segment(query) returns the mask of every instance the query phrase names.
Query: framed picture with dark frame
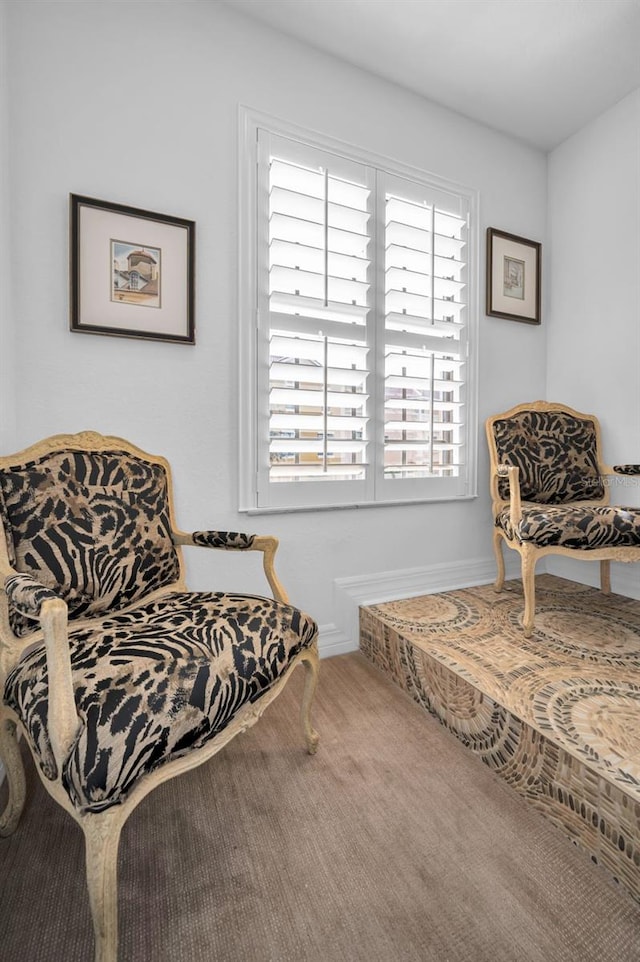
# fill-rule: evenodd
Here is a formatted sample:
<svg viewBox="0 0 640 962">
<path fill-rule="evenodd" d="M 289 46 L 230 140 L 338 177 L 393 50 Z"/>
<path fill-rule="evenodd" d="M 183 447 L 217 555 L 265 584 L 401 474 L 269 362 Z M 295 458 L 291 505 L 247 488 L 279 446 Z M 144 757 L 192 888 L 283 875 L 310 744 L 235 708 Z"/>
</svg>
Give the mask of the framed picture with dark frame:
<svg viewBox="0 0 640 962">
<path fill-rule="evenodd" d="M 70 330 L 76 332 L 195 344 L 194 286 L 195 221 L 70 194 Z"/>
<path fill-rule="evenodd" d="M 486 311 L 487 315 L 534 324 L 541 324 L 541 243 L 492 228 L 487 228 L 487 250 Z"/>
</svg>

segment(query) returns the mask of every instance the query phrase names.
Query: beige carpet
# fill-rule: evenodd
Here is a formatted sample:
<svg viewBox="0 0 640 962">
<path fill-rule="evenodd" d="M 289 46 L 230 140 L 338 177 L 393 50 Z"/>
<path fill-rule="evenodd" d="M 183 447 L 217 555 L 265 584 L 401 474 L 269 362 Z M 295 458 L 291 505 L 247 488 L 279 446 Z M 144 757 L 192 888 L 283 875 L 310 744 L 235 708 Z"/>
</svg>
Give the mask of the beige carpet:
<svg viewBox="0 0 640 962">
<path fill-rule="evenodd" d="M 237 739 L 204 767 L 163 785 L 143 802 L 126 825 L 121 845 L 120 900 L 121 962 L 500 962 L 637 962 L 640 957 L 640 906 L 431 717 L 357 653 L 321 662 L 321 683 L 313 718 L 322 738 L 315 758 L 305 754 L 297 720 L 302 671 L 252 731 Z M 48 798 L 29 765 L 30 799 L 15 836 L 0 840 L 0 958 L 5 962 L 91 962 L 93 943 L 83 875 L 83 848 L 80 830 Z"/>
</svg>

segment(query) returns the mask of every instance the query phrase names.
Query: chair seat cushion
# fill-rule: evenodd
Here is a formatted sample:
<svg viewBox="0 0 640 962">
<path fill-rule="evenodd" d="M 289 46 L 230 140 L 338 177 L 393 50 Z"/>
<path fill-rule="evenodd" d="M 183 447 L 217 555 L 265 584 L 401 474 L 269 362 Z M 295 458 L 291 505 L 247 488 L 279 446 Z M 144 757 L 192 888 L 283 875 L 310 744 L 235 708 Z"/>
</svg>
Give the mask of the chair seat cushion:
<svg viewBox="0 0 640 962">
<path fill-rule="evenodd" d="M 575 504 L 569 505 L 543 505 L 522 502 L 522 521 L 514 528 L 509 519 L 509 508 L 502 510 L 496 518 L 496 526 L 502 528 L 509 540 L 532 543 L 538 547 L 556 546 L 574 549 L 591 550 L 601 548 L 640 547 L 640 509 L 619 506 Z"/>
<path fill-rule="evenodd" d="M 62 770 L 62 784 L 78 812 L 99 812 L 123 801 L 141 776 L 203 744 L 223 730 L 245 704 L 256 702 L 280 677 L 294 656 L 314 642 L 317 630 L 313 619 L 296 608 L 262 597 L 235 594 L 176 592 L 92 624 L 86 622 L 69 633 L 75 699 L 81 725 Z M 25 657 L 6 679 L 5 701 L 21 718 L 43 773 L 49 780 L 58 777 L 47 729 L 48 682 L 44 647 L 38 647 Z"/>
</svg>

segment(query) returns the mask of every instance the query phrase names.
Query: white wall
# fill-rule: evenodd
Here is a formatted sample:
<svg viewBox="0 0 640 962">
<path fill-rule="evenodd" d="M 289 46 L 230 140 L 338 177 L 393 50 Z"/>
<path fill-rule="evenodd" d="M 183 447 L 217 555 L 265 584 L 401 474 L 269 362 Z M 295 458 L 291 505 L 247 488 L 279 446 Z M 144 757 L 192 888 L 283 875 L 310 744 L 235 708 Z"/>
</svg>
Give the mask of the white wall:
<svg viewBox="0 0 640 962">
<path fill-rule="evenodd" d="M 520 401 L 544 396 L 547 329 L 480 316 L 479 498 L 469 502 L 249 518 L 237 512 L 236 372 L 237 356 L 237 120 L 239 103 L 479 189 L 482 248 L 487 225 L 546 241 L 546 159 L 543 154 L 265 28 L 216 3 L 166 2 L 54 2 L 8 4 L 10 100 L 8 160 L 11 166 L 11 260 L 17 394 L 16 441 L 20 447 L 48 434 L 91 428 L 128 437 L 145 449 L 166 454 L 174 466 L 178 514 L 183 528 L 210 527 L 271 532 L 280 537 L 279 572 L 295 603 L 308 609 L 326 629 L 325 637 L 340 643 L 347 626 L 334 596 L 336 579 L 380 580 L 381 573 L 425 568 L 426 589 L 429 571 L 442 562 L 463 568 L 468 561 L 489 562 L 491 540 L 483 418 Z M 196 347 L 73 334 L 68 331 L 68 194 L 72 192 L 189 218 L 197 222 Z M 191 551 L 189 559 L 192 587 L 262 587 L 257 560 L 249 581 L 242 580 L 248 557 Z"/>
<path fill-rule="evenodd" d="M 558 147 L 549 157 L 549 211 L 550 313 L 548 327 L 548 398 L 597 415 L 602 424 L 604 456 L 606 463 L 640 463 L 640 90 L 636 90 Z M 597 583 L 597 564 L 548 560 L 548 569 L 588 583 Z M 614 590 L 640 597 L 640 574 L 637 566 L 616 565 L 612 573 Z M 613 502 L 640 506 L 640 488 L 636 480 L 620 479 L 611 486 Z"/>
<path fill-rule="evenodd" d="M 15 373 L 14 326 L 11 314 L 11 276 L 9 263 L 10 245 L 10 212 L 8 130 L 7 110 L 8 106 L 7 33 L 6 27 L 7 11 L 6 6 L 0 3 L 0 210 L 4 213 L 0 218 L 0 452 L 14 451 L 16 442 L 15 421 L 16 398 L 15 393 Z"/>
</svg>

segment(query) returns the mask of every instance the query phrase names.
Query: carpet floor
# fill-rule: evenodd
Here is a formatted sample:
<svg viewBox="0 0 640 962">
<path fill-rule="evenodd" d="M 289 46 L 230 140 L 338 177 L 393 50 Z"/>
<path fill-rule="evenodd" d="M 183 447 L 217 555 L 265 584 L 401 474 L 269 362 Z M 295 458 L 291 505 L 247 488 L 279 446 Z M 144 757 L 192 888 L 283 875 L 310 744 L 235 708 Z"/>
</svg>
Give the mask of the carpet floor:
<svg viewBox="0 0 640 962">
<path fill-rule="evenodd" d="M 323 661 L 313 718 L 321 739 L 317 756 L 306 756 L 297 718 L 303 673 L 299 672 L 257 725 L 202 767 L 162 785 L 142 802 L 124 827 L 120 851 L 120 962 L 638 962 L 640 958 L 640 907 L 584 854 L 358 652 Z M 83 844 L 80 829 L 49 799 L 29 762 L 27 806 L 14 836 L 0 840 L 0 958 L 5 962 L 91 962 L 93 942 L 84 878 Z"/>
</svg>

